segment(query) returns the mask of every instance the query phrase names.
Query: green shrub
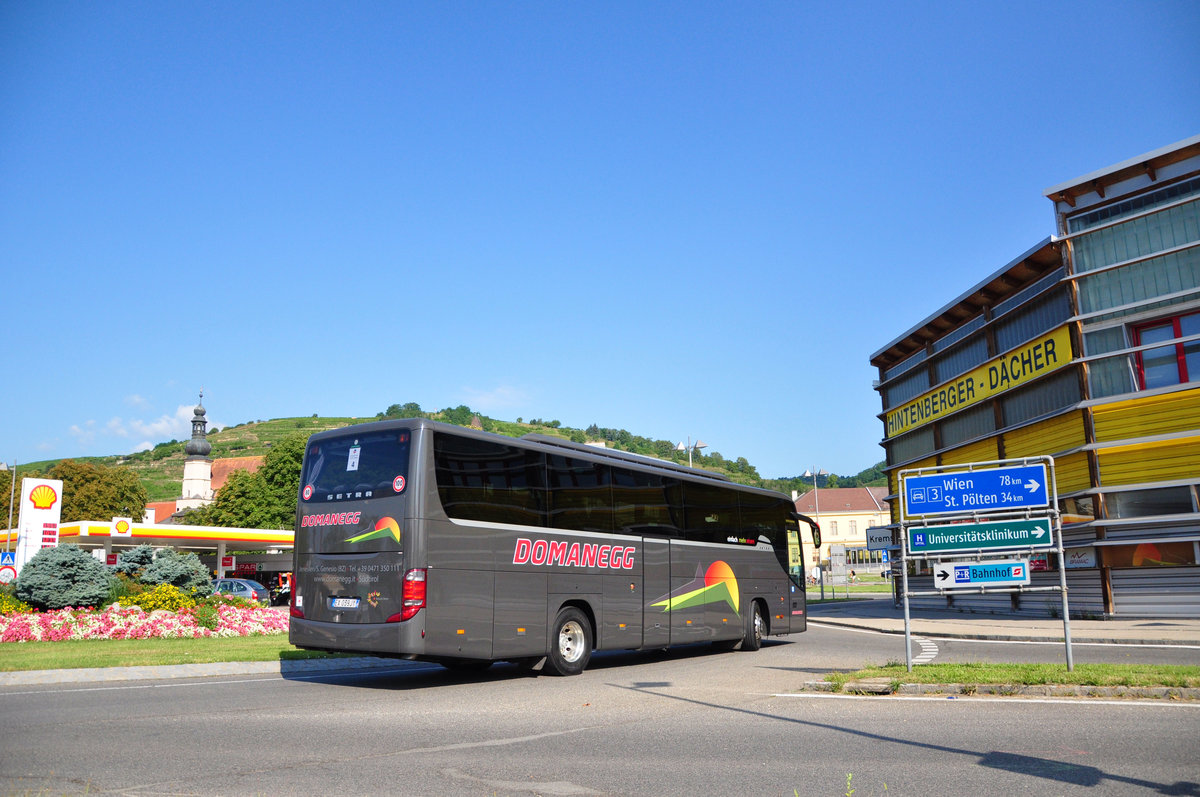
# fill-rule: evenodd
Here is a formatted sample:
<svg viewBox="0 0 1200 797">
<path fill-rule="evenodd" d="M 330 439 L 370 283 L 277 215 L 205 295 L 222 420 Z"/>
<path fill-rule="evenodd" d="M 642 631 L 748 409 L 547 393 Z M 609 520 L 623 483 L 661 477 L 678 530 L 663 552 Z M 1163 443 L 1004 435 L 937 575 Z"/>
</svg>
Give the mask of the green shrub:
<svg viewBox="0 0 1200 797">
<path fill-rule="evenodd" d="M 154 561 L 154 548 L 146 543 L 130 549 L 119 552 L 115 571 L 128 576 L 135 577 Z"/>
<path fill-rule="evenodd" d="M 189 594 L 206 595 L 211 589 L 210 577 L 207 569 L 196 554 L 191 552 L 181 553 L 169 548 L 157 550 L 153 562 L 142 571 L 140 578 L 145 584 L 171 584 Z"/>
<path fill-rule="evenodd" d="M 196 601 L 177 587 L 170 584 L 160 584 L 151 590 L 138 595 L 128 597 L 124 604 L 137 605 L 147 611 L 164 610 L 177 612 L 181 609 L 195 607 Z"/>
<path fill-rule="evenodd" d="M 38 609 L 55 610 L 67 607 L 85 607 L 102 605 L 110 593 L 111 577 L 107 567 L 77 545 L 65 544 L 55 547 L 42 549 L 24 565 L 17 579 L 15 594 L 16 598 Z"/>
<path fill-rule="evenodd" d="M 212 630 L 216 630 L 219 622 L 219 613 L 216 605 L 208 603 L 203 603 L 198 605 L 194 608 L 193 615 L 197 625 Z"/>
<path fill-rule="evenodd" d="M 147 588 L 142 583 L 124 573 L 116 573 L 110 582 L 110 589 L 106 604 L 117 603 L 124 605 L 129 605 L 132 598 L 145 592 Z"/>
</svg>

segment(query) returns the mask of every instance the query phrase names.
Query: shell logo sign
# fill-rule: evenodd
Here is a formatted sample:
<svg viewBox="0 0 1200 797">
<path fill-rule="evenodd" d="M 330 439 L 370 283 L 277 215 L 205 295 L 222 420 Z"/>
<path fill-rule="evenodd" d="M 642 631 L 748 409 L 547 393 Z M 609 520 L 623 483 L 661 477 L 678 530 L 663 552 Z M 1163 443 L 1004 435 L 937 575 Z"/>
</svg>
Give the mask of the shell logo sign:
<svg viewBox="0 0 1200 797">
<path fill-rule="evenodd" d="M 18 572 L 40 549 L 58 546 L 63 481 L 54 479 L 40 479 L 24 478 L 21 487 L 21 507 L 16 556 L 16 568 Z"/>
<path fill-rule="evenodd" d="M 131 518 L 121 517 L 113 517 L 110 536 L 119 537 L 131 537 L 133 533 L 133 522 Z"/>
<path fill-rule="evenodd" d="M 48 484 L 44 483 L 35 487 L 30 493 L 29 498 L 34 508 L 42 510 L 50 509 L 58 499 L 57 492 Z"/>
</svg>

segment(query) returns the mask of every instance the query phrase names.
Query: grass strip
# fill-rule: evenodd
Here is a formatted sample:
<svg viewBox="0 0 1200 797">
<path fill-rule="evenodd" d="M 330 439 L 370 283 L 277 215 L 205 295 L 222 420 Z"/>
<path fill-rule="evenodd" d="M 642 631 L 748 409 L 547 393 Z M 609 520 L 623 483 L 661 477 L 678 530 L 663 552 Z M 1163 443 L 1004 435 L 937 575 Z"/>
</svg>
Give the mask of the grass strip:
<svg viewBox="0 0 1200 797">
<path fill-rule="evenodd" d="M 238 661 L 267 661 L 321 658 L 330 654 L 300 650 L 289 644 L 286 633 L 230 638 L 103 640 L 78 640 L 8 643 L 0 644 L 0 671 L 16 671 L 102 667 L 145 666 Z"/>
<path fill-rule="evenodd" d="M 872 667 L 849 673 L 830 673 L 826 678 L 839 692 L 847 682 L 875 678 L 890 678 L 895 684 L 906 683 L 982 685 L 1066 685 L 1193 688 L 1200 687 L 1200 666 L 1182 665 L 1118 664 L 1078 664 L 1069 673 L 1065 664 L 999 663 L 934 663 L 915 666 L 910 673 L 902 663 L 890 663 L 884 666 Z"/>
<path fill-rule="evenodd" d="M 825 590 L 827 595 L 836 590 L 837 594 L 843 596 L 848 592 L 852 595 L 857 594 L 885 594 L 893 592 L 892 584 L 880 581 L 872 582 L 868 581 L 864 583 L 857 583 L 850 585 L 841 585 L 833 586 L 826 583 Z M 820 597 L 821 589 L 819 585 L 806 585 L 806 594 L 810 601 L 816 596 Z"/>
</svg>

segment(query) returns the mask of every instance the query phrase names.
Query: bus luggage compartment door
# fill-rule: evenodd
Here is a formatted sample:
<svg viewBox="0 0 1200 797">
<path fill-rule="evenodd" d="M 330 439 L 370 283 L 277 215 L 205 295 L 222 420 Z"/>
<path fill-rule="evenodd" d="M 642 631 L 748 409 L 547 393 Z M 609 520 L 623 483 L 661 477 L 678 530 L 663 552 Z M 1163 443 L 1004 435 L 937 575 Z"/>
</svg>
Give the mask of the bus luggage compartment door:
<svg viewBox="0 0 1200 797">
<path fill-rule="evenodd" d="M 652 605 L 669 596 L 671 591 L 670 572 L 670 542 L 664 539 L 654 538 L 643 538 L 643 648 L 665 647 L 671 643 L 671 614 L 668 608 Z"/>
<path fill-rule="evenodd" d="M 492 658 L 493 600 L 495 585 L 495 572 L 486 570 L 472 570 L 430 567 L 427 572 L 427 604 L 424 610 L 426 634 L 425 649 L 426 655 L 487 659 Z"/>
</svg>

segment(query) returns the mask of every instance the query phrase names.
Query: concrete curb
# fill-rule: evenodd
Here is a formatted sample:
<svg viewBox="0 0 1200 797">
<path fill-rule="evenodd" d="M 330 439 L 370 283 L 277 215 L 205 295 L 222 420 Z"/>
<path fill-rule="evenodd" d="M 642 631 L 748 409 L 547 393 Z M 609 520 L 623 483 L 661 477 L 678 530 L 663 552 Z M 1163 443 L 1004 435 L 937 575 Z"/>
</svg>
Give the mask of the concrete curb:
<svg viewBox="0 0 1200 797">
<path fill-rule="evenodd" d="M 326 658 L 252 662 L 220 662 L 197 664 L 95 668 L 0 672 L 0 686 L 33 685 L 178 679 L 225 675 L 294 675 L 391 668 L 401 665 L 400 660 L 372 657 L 355 657 L 351 658 Z"/>
<path fill-rule="evenodd" d="M 894 680 L 886 678 L 874 678 L 848 682 L 840 689 L 840 694 L 869 695 L 945 695 L 949 700 L 959 696 L 1046 697 L 1114 698 L 1149 700 L 1200 701 L 1200 688 L 1102 686 L 1080 685 L 949 684 L 901 684 L 893 691 Z M 803 691 L 834 693 L 834 685 L 826 681 L 810 681 L 805 683 Z"/>
</svg>

